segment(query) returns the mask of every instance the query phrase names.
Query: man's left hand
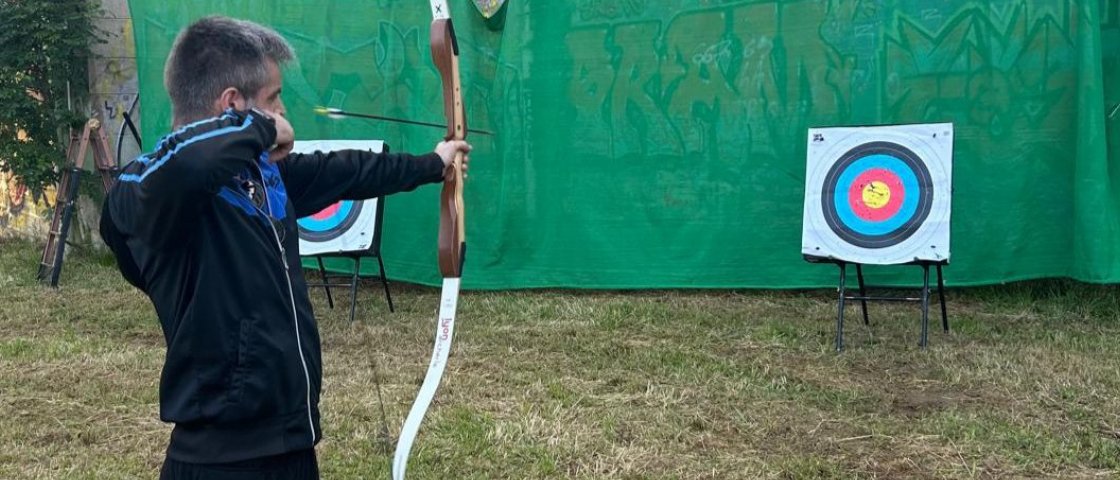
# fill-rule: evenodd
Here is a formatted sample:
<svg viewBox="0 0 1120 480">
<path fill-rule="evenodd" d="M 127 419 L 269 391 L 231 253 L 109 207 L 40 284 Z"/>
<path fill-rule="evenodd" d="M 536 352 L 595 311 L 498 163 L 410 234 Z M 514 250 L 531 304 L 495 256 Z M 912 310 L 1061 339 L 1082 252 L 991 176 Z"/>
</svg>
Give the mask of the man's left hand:
<svg viewBox="0 0 1120 480">
<path fill-rule="evenodd" d="M 434 150 L 441 158 L 446 168 L 450 168 L 453 162 L 456 153 L 462 152 L 463 156 L 462 161 L 462 168 L 465 174 L 468 169 L 469 159 L 469 153 L 473 148 L 466 141 L 458 140 L 452 140 L 450 141 L 442 141 L 437 144 Z"/>
</svg>

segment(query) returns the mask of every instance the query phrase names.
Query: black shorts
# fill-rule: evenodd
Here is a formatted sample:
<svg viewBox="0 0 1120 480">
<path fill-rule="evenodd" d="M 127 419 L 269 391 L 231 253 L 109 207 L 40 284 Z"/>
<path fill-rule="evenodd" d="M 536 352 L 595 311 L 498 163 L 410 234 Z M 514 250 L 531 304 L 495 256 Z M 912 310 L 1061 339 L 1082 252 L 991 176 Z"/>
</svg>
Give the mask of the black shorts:
<svg viewBox="0 0 1120 480">
<path fill-rule="evenodd" d="M 182 462 L 167 458 L 161 470 L 160 480 L 319 480 L 319 475 L 317 461 L 314 448 L 274 456 L 229 463 L 213 464 L 199 464 Z"/>
</svg>

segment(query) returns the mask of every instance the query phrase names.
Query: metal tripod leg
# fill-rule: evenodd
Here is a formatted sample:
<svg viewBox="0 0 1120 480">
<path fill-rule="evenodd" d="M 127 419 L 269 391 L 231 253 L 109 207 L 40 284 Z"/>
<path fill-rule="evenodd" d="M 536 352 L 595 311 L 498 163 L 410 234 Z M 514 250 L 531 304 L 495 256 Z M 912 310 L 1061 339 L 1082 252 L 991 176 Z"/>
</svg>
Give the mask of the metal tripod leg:
<svg viewBox="0 0 1120 480">
<path fill-rule="evenodd" d="M 869 317 L 867 305 L 866 292 L 864 279 L 862 271 L 862 265 L 857 262 L 856 267 L 860 296 L 865 298 L 861 298 L 861 305 L 864 324 L 869 326 Z"/>
<path fill-rule="evenodd" d="M 837 352 L 843 352 L 843 331 L 844 313 L 846 290 L 845 291 L 846 271 L 846 263 L 839 263 L 840 272 L 839 283 L 837 324 L 836 343 L 835 348 Z"/>
<path fill-rule="evenodd" d="M 920 345 L 922 349 L 926 348 L 928 341 L 928 318 L 929 296 L 929 268 L 928 264 L 923 264 L 923 286 L 921 294 L 922 313 L 921 318 L 921 330 Z"/>
<path fill-rule="evenodd" d="M 377 257 L 379 266 L 380 276 L 386 296 L 390 312 L 395 312 L 388 283 L 382 258 L 378 255 Z"/>
<path fill-rule="evenodd" d="M 328 301 L 329 308 L 333 309 L 333 300 L 331 292 L 327 274 L 325 268 L 322 258 L 323 257 L 317 256 L 318 265 L 321 277 Z"/>
<path fill-rule="evenodd" d="M 938 263 L 936 267 L 938 283 L 938 292 L 941 310 L 942 322 L 944 332 L 949 333 L 950 329 L 947 314 L 946 302 L 944 290 L 944 285 L 942 269 L 942 264 Z"/>
</svg>

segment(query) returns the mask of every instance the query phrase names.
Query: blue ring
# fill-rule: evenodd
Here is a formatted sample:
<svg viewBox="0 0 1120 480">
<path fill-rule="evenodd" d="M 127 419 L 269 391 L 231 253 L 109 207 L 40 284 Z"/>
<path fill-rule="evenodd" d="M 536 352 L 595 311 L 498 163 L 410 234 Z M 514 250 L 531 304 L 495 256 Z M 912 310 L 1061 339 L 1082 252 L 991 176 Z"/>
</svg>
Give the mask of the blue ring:
<svg viewBox="0 0 1120 480">
<path fill-rule="evenodd" d="M 316 219 L 310 216 L 298 219 L 297 222 L 300 228 L 312 232 L 324 232 L 339 228 L 348 217 L 355 203 L 350 200 L 345 200 L 340 202 L 339 209 L 332 215 L 324 219 Z"/>
<path fill-rule="evenodd" d="M 870 236 L 879 236 L 888 234 L 902 227 L 917 211 L 920 187 L 916 175 L 901 159 L 885 154 L 879 153 L 860 158 L 847 167 L 839 177 L 834 194 L 836 213 L 843 224 L 857 233 Z M 861 218 L 852 210 L 848 196 L 852 184 L 860 174 L 875 168 L 880 168 L 891 172 L 898 176 L 902 183 L 905 197 L 899 211 L 892 216 L 882 221 L 871 221 Z"/>
<path fill-rule="evenodd" d="M 915 153 L 905 146 L 890 141 L 870 141 L 851 148 L 833 163 L 821 184 L 822 192 L 820 199 L 825 222 L 840 239 L 860 248 L 883 248 L 898 244 L 911 236 L 919 230 L 931 211 L 934 188 L 929 170 Z M 846 185 L 841 183 L 841 176 L 849 172 L 853 164 L 865 158 L 873 157 L 880 155 L 900 161 L 904 171 L 912 173 L 917 180 L 911 187 L 918 187 L 906 191 L 906 196 L 917 201 L 916 209 L 908 216 L 898 213 L 889 220 L 901 220 L 902 224 L 898 228 L 879 235 L 870 235 L 856 230 L 848 224 L 854 218 L 860 221 L 855 224 L 872 225 L 880 222 L 868 222 L 858 218 L 848 205 L 846 195 L 855 177 L 848 177 Z M 847 219 L 842 219 L 839 211 L 843 207 Z M 900 182 L 906 175 L 899 175 Z"/>
</svg>

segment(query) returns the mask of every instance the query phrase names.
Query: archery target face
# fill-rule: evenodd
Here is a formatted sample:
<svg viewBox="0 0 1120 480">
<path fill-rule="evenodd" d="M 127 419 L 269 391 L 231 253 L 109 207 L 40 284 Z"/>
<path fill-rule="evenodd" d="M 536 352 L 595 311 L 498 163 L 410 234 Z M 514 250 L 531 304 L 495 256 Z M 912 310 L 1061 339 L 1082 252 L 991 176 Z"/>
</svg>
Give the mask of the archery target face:
<svg viewBox="0 0 1120 480">
<path fill-rule="evenodd" d="M 361 216 L 364 203 L 348 200 L 344 200 L 335 203 L 312 215 L 297 220 L 300 237 L 311 242 L 323 242 L 338 238 L 351 229 Z"/>
<path fill-rule="evenodd" d="M 805 205 L 802 254 L 868 264 L 896 264 L 919 260 L 941 261 L 949 259 L 949 239 L 952 143 L 953 131 L 951 123 L 896 126 L 810 129 L 808 137 Z"/>
<path fill-rule="evenodd" d="M 367 250 L 372 243 L 376 227 L 377 199 L 370 199 L 361 201 L 341 200 L 314 214 L 297 220 L 301 255 L 316 255 Z M 383 148 L 383 141 L 351 140 L 309 140 L 295 142 L 293 153 L 312 153 L 316 151 L 328 152 L 337 150 L 354 149 L 381 152 Z"/>
</svg>

